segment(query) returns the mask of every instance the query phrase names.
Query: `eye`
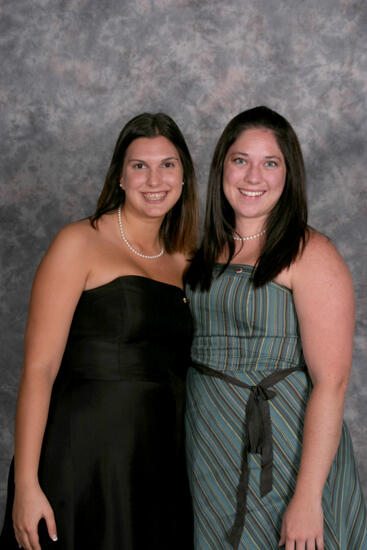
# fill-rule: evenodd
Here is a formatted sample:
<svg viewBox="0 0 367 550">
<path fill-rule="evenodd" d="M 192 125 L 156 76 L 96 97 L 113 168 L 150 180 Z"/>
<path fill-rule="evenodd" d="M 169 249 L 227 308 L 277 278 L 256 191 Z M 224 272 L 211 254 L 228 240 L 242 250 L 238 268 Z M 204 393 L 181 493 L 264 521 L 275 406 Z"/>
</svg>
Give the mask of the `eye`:
<svg viewBox="0 0 367 550">
<path fill-rule="evenodd" d="M 269 160 L 265 162 L 265 166 L 269 167 L 271 168 L 279 166 L 277 165 L 279 164 L 275 161 L 273 160 Z"/>
<path fill-rule="evenodd" d="M 133 168 L 135 169 L 139 169 L 137 170 L 144 168 L 144 164 L 140 162 L 137 162 L 133 164 Z"/>
<path fill-rule="evenodd" d="M 174 162 L 170 161 L 166 161 L 163 163 L 163 167 L 166 168 L 171 168 L 175 166 Z"/>
<path fill-rule="evenodd" d="M 242 165 L 246 164 L 246 159 L 245 159 L 242 157 L 235 157 L 232 161 L 233 163 L 238 165 Z"/>
</svg>

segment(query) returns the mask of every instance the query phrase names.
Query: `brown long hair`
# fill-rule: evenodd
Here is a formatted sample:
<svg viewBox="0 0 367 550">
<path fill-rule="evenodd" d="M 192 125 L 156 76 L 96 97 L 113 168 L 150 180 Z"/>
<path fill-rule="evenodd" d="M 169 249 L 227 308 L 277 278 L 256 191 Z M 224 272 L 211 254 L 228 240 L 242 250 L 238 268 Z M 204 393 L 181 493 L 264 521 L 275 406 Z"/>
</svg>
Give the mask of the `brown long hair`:
<svg viewBox="0 0 367 550">
<path fill-rule="evenodd" d="M 307 235 L 307 207 L 305 187 L 305 173 L 303 157 L 298 139 L 292 127 L 286 119 L 274 111 L 263 105 L 238 114 L 228 123 L 217 143 L 210 169 L 203 240 L 187 272 L 186 280 L 193 289 L 198 285 L 203 289 L 208 289 L 212 279 L 213 267 L 224 248 L 228 247 L 229 253 L 228 260 L 221 272 L 224 271 L 234 257 L 235 247 L 233 235 L 235 228 L 235 213 L 224 195 L 222 182 L 224 161 L 228 150 L 243 131 L 252 128 L 265 128 L 272 131 L 283 154 L 286 165 L 286 180 L 282 194 L 268 217 L 266 224 L 266 240 L 251 278 L 255 286 L 261 286 L 272 279 L 285 268 L 290 266 L 304 246 Z"/>
<path fill-rule="evenodd" d="M 174 206 L 165 216 L 160 228 L 160 235 L 166 251 L 170 254 L 177 251 L 192 253 L 196 247 L 198 230 L 198 208 L 195 171 L 189 150 L 181 131 L 171 117 L 163 113 L 152 114 L 148 113 L 142 113 L 129 121 L 122 130 L 116 143 L 110 166 L 107 173 L 104 186 L 98 201 L 96 211 L 90 218 L 91 225 L 96 228 L 98 219 L 104 214 L 117 208 L 125 202 L 125 193 L 120 186 L 121 174 L 126 151 L 131 142 L 142 137 L 149 138 L 160 136 L 167 138 L 177 149 L 182 163 L 184 184 L 182 190 L 181 196 Z"/>
</svg>

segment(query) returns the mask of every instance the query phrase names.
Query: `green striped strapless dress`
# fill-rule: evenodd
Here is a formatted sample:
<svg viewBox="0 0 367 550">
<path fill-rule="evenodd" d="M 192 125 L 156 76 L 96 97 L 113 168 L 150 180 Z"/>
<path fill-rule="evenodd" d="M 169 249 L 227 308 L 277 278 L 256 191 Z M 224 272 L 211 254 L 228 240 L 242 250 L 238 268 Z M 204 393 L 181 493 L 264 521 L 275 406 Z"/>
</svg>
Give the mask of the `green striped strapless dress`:
<svg viewBox="0 0 367 550">
<path fill-rule="evenodd" d="M 196 550 L 269 550 L 278 548 L 283 514 L 294 492 L 301 455 L 304 415 L 312 387 L 304 361 L 297 317 L 291 290 L 275 282 L 271 282 L 256 290 L 250 280 L 252 266 L 231 264 L 223 274 L 218 277 L 221 265 L 215 266 L 213 281 L 209 292 L 186 290 L 194 321 L 194 337 L 192 349 L 193 367 L 189 369 L 186 414 L 187 459 L 194 508 Z M 349 432 L 344 422 L 339 446 L 323 491 L 324 531 L 325 550 L 367 550 L 367 523 L 366 510 L 355 464 Z"/>
</svg>

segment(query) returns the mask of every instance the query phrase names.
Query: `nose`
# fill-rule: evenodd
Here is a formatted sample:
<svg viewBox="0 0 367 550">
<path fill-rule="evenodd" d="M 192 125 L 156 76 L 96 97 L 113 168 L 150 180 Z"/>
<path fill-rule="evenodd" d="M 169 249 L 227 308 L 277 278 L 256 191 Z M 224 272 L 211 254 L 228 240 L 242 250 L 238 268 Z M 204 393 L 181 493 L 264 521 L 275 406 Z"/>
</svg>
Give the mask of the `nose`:
<svg viewBox="0 0 367 550">
<path fill-rule="evenodd" d="M 247 182 L 254 184 L 260 183 L 261 179 L 261 170 L 260 166 L 256 163 L 250 163 L 248 166 L 245 177 Z"/>
<path fill-rule="evenodd" d="M 149 182 L 147 182 L 150 187 L 156 187 L 160 185 L 161 181 L 159 171 L 152 168 L 149 172 L 148 181 Z"/>
</svg>

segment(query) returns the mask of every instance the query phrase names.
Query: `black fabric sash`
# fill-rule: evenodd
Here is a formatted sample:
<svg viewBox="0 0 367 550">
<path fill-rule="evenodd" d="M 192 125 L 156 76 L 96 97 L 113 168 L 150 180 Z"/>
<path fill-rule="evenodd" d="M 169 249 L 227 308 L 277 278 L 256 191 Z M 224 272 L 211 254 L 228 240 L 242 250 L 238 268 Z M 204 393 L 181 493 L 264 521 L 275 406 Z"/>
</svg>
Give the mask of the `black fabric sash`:
<svg viewBox="0 0 367 550">
<path fill-rule="evenodd" d="M 242 464 L 239 483 L 237 490 L 237 509 L 234 523 L 228 535 L 228 539 L 234 550 L 238 549 L 245 521 L 249 473 L 248 466 L 248 453 L 258 453 L 262 455 L 262 463 L 260 483 L 260 492 L 262 497 L 272 490 L 273 472 L 273 448 L 270 412 L 268 401 L 276 396 L 276 392 L 269 388 L 295 371 L 304 371 L 305 367 L 293 367 L 275 372 L 264 378 L 255 386 L 249 385 L 225 373 L 194 362 L 193 367 L 202 374 L 221 379 L 231 384 L 252 390 L 246 406 L 246 414 L 245 437 L 243 451 Z"/>
</svg>

